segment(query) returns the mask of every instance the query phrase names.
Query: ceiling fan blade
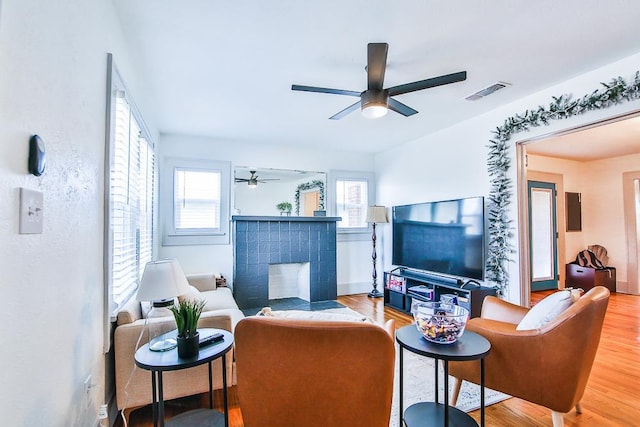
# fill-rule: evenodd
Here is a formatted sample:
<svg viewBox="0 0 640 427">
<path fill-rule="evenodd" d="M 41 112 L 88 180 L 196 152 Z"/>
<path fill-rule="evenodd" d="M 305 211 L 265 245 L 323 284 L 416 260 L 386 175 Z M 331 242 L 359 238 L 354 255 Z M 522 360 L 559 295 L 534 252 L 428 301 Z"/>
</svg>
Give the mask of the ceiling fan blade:
<svg viewBox="0 0 640 427">
<path fill-rule="evenodd" d="M 296 85 L 292 85 L 291 89 L 295 91 L 302 91 L 323 93 L 352 96 L 358 97 L 362 94 L 360 92 L 338 89 L 326 88 L 310 86 Z"/>
<path fill-rule="evenodd" d="M 443 85 L 449 84 L 466 80 L 466 70 L 461 72 L 453 73 L 415 82 L 404 84 L 388 88 L 389 96 L 398 95 Z"/>
<path fill-rule="evenodd" d="M 367 68 L 368 88 L 370 90 L 382 90 L 383 88 L 386 65 L 388 49 L 388 43 L 368 43 L 368 50 Z"/>
<path fill-rule="evenodd" d="M 406 117 L 411 116 L 418 113 L 418 111 L 392 98 L 388 98 L 388 108 Z"/>
<path fill-rule="evenodd" d="M 360 101 L 358 101 L 332 116 L 328 119 L 334 120 L 338 120 L 360 107 Z"/>
<path fill-rule="evenodd" d="M 239 178 L 235 178 L 234 182 L 238 183 L 239 182 L 248 182 L 249 180 L 250 179 Z"/>
</svg>

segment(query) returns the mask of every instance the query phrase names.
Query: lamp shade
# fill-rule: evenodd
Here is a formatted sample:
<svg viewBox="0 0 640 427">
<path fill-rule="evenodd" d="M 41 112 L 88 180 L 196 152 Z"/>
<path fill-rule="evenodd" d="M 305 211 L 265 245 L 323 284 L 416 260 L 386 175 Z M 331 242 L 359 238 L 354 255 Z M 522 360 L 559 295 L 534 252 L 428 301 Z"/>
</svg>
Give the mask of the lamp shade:
<svg viewBox="0 0 640 427">
<path fill-rule="evenodd" d="M 170 299 L 188 292 L 188 283 L 185 275 L 179 263 L 174 259 L 164 259 L 162 260 L 151 261 L 146 264 L 138 291 L 136 297 L 137 301 L 160 301 Z"/>
<path fill-rule="evenodd" d="M 375 206 L 369 206 L 367 210 L 366 218 L 366 222 L 371 223 L 388 223 L 387 211 L 385 206 L 379 206 L 373 205 Z"/>
</svg>

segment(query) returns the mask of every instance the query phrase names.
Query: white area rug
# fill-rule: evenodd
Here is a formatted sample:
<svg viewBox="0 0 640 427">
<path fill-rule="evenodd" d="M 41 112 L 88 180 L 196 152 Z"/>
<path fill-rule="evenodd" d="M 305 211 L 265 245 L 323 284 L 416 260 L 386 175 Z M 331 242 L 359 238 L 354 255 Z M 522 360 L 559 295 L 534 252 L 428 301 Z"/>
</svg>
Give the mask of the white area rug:
<svg viewBox="0 0 640 427">
<path fill-rule="evenodd" d="M 417 355 L 405 350 L 403 354 L 404 358 L 404 371 L 403 410 L 415 403 L 434 401 L 435 394 L 434 359 Z M 466 413 L 480 408 L 480 386 L 464 381 L 461 389 L 456 407 Z M 398 427 L 399 395 L 399 348 L 396 343 L 396 374 L 394 380 L 394 391 L 390 423 L 390 427 Z M 510 396 L 500 392 L 485 388 L 485 407 L 510 398 Z M 444 402 L 444 386 L 443 369 L 439 369 L 440 404 Z M 451 376 L 449 383 L 451 394 L 452 380 Z"/>
</svg>

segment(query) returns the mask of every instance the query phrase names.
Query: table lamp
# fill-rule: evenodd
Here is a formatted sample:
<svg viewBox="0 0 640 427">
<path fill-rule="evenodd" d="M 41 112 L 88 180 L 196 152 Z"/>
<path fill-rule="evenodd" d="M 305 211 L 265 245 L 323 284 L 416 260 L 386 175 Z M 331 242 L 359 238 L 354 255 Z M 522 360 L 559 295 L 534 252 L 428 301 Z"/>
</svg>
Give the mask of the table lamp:
<svg viewBox="0 0 640 427">
<path fill-rule="evenodd" d="M 385 206 L 378 206 L 374 205 L 368 207 L 366 215 L 366 222 L 372 224 L 373 231 L 372 234 L 372 246 L 373 244 L 372 258 L 373 266 L 372 279 L 373 290 L 367 296 L 377 298 L 383 296 L 383 293 L 377 290 L 377 275 L 376 262 L 377 258 L 376 251 L 376 223 L 388 223 L 387 212 Z"/>
<path fill-rule="evenodd" d="M 162 322 L 158 319 L 168 317 L 173 320 L 173 314 L 169 308 L 174 303 L 174 298 L 189 291 L 188 283 L 180 264 L 174 259 L 164 259 L 147 262 L 136 297 L 137 301 L 148 301 L 152 303 L 152 307 L 147 316 L 149 328 L 149 350 L 154 351 L 166 351 L 177 347 L 176 337 L 166 333 L 177 327 L 166 321 Z"/>
</svg>

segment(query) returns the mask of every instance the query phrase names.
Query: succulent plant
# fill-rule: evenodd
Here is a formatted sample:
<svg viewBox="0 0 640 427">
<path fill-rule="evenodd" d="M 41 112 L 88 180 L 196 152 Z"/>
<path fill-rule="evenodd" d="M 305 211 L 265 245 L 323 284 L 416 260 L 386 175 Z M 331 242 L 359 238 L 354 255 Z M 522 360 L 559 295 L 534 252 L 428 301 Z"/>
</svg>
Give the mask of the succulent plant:
<svg viewBox="0 0 640 427">
<path fill-rule="evenodd" d="M 194 336 L 197 332 L 197 327 L 198 321 L 206 302 L 203 300 L 193 300 L 185 299 L 170 308 L 173 313 L 176 322 L 178 333 L 178 337 L 187 338 Z"/>
</svg>

